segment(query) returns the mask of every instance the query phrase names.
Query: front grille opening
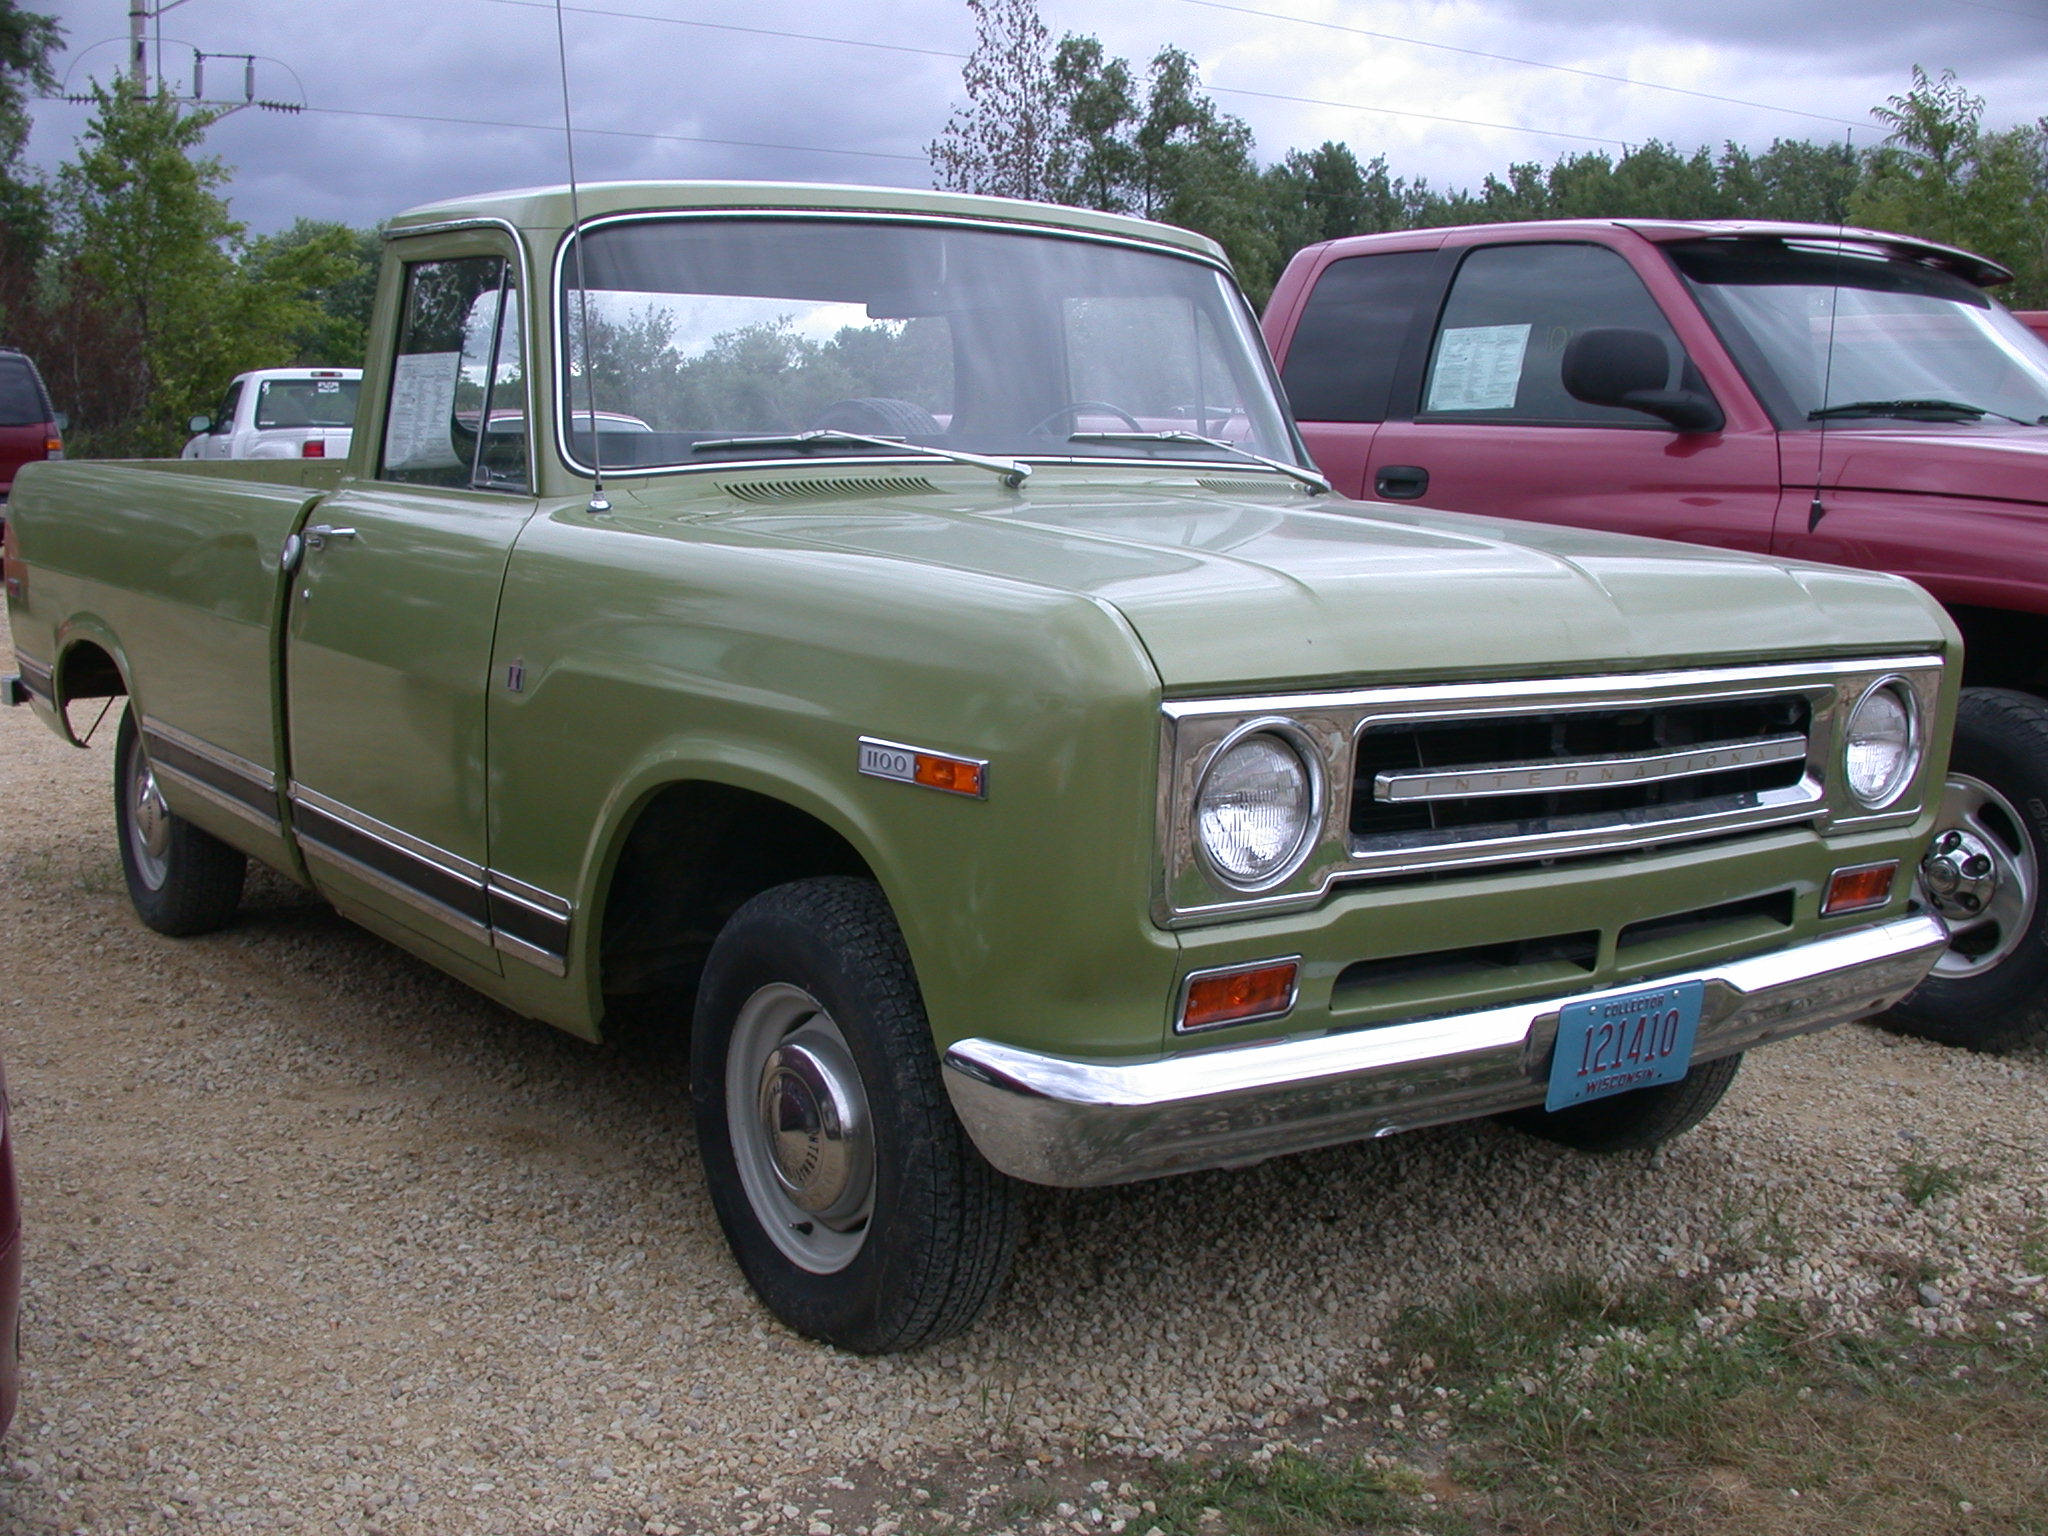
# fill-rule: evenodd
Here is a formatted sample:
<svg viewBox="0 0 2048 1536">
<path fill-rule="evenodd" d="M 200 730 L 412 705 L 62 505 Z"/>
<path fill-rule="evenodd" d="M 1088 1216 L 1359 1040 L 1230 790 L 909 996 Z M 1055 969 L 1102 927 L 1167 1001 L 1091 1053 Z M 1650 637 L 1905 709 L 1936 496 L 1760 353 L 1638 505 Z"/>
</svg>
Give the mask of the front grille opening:
<svg viewBox="0 0 2048 1536">
<path fill-rule="evenodd" d="M 1503 990 L 1591 974 L 1598 960 L 1600 934 L 1596 930 L 1362 960 L 1345 967 L 1333 985 L 1331 1007 L 1335 1011 L 1402 1002 L 1417 995 L 1459 986 L 1462 1007 L 1472 1000 L 1464 989 L 1475 983 L 1497 982 Z"/>
<path fill-rule="evenodd" d="M 1479 835 L 1514 835 L 1669 814 L 1747 809 L 1771 791 L 1792 789 L 1805 777 L 1805 761 L 1796 759 L 1667 779 L 1569 787 L 1529 795 L 1488 792 L 1431 801 L 1388 802 L 1376 798 L 1375 779 L 1380 773 L 1454 772 L 1506 765 L 1539 765 L 1563 759 L 1616 757 L 1736 745 L 1809 732 L 1809 703 L 1803 696 L 1788 696 L 1478 720 L 1395 722 L 1367 729 L 1358 740 L 1351 817 L 1352 836 L 1369 843 L 1439 832 L 1460 840 Z"/>
<path fill-rule="evenodd" d="M 1622 929 L 1617 940 L 1617 963 L 1626 966 L 1661 963 L 1702 954 L 1724 952 L 1745 942 L 1780 938 L 1794 923 L 1796 892 L 1788 889 L 1631 923 Z"/>
</svg>

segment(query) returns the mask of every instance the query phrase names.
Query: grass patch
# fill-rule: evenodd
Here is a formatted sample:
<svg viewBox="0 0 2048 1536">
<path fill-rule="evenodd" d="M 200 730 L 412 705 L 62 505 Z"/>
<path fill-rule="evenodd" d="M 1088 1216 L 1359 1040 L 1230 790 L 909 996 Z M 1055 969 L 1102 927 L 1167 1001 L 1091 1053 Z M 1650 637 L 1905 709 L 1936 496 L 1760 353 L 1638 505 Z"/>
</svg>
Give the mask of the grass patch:
<svg viewBox="0 0 2048 1536">
<path fill-rule="evenodd" d="M 1453 1308 L 1409 1314 L 1400 1331 L 1404 1350 L 1433 1355 L 1454 1406 L 1451 1469 L 1482 1501 L 1471 1513 L 1504 1529 L 1553 1531 L 1558 1536 L 1792 1536 L 1940 1536 L 1946 1532 L 2048 1533 L 2048 1344 L 2037 1327 L 1936 1343 L 1902 1329 L 1896 1338 L 1847 1339 L 1816 1331 L 1794 1309 L 1767 1310 L 1729 1337 L 1707 1338 L 1694 1320 L 1696 1298 L 1677 1286 L 1606 1287 L 1569 1277 L 1529 1291 L 1478 1292 Z"/>
<path fill-rule="evenodd" d="M 1931 1162 L 1908 1160 L 1899 1167 L 1900 1188 L 1911 1203 L 1917 1207 L 1959 1192 L 1970 1177 L 1966 1170 Z"/>
<path fill-rule="evenodd" d="M 1317 1458 L 1290 1449 L 1265 1458 L 1248 1458 L 1208 1463 L 1184 1463 L 1170 1469 L 1161 1487 L 1149 1494 L 1158 1512 L 1130 1521 L 1130 1530 L 1144 1531 L 1154 1524 L 1169 1536 L 1302 1536 L 1418 1529 L 1456 1533 L 1467 1529 L 1463 1521 L 1422 1505 L 1422 1482 L 1414 1472 L 1388 1469 L 1359 1458 Z"/>
</svg>

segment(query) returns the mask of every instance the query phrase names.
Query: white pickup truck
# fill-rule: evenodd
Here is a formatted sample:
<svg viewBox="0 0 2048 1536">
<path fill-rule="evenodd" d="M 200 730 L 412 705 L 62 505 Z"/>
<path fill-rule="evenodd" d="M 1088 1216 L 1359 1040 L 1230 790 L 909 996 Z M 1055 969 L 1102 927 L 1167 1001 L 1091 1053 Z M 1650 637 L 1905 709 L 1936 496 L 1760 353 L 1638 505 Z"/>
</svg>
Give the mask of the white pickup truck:
<svg viewBox="0 0 2048 1536">
<path fill-rule="evenodd" d="M 250 371 L 235 377 L 212 416 L 194 416 L 189 424 L 193 435 L 181 450 L 183 459 L 344 459 L 349 455 L 362 371 L 354 368 L 283 368 Z"/>
</svg>

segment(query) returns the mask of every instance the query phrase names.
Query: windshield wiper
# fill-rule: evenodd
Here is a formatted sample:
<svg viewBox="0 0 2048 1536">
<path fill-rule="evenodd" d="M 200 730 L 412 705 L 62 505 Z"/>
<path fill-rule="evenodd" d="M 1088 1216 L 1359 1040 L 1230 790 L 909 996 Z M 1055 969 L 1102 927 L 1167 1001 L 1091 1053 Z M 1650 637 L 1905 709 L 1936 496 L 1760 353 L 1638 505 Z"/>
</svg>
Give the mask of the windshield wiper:
<svg viewBox="0 0 2048 1536">
<path fill-rule="evenodd" d="M 1812 410 L 1807 413 L 1808 420 L 1824 420 L 1848 417 L 1925 417 L 1976 420 L 1988 415 L 2023 425 L 2048 425 L 2048 417 L 2030 421 L 1985 407 L 1941 399 L 1897 399 L 1853 402 Z"/>
<path fill-rule="evenodd" d="M 913 443 L 902 437 L 872 435 L 836 429 L 813 429 L 797 433 L 748 436 L 703 440 L 692 445 L 692 453 L 733 449 L 787 447 L 802 448 L 856 445 L 899 450 L 984 469 L 1000 476 L 1007 488 L 1016 489 L 1031 475 L 1031 467 L 1017 460 L 984 457 L 949 449 Z"/>
<path fill-rule="evenodd" d="M 1087 431 L 1070 434 L 1069 442 L 1180 443 L 1202 445 L 1240 456 L 1301 482 L 1318 494 L 1331 492 L 1331 483 L 1319 473 L 1260 454 L 1230 442 L 1185 430 L 1163 430 L 1150 432 Z"/>
</svg>

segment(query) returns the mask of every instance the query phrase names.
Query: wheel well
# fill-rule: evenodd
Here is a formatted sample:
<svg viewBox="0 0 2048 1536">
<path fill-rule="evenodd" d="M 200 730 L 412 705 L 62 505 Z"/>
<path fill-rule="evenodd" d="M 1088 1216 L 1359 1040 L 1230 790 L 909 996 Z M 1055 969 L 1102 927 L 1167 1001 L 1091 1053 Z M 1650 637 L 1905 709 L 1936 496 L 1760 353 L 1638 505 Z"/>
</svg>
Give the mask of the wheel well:
<svg viewBox="0 0 2048 1536">
<path fill-rule="evenodd" d="M 616 864 L 604 902 L 600 966 L 601 987 L 608 998 L 693 988 L 709 947 L 731 914 L 753 895 L 793 880 L 831 875 L 872 876 L 864 859 L 842 836 L 814 816 L 765 795 L 716 783 L 693 782 L 667 786 L 642 807 Z"/>
<path fill-rule="evenodd" d="M 98 645 L 89 641 L 80 641 L 69 648 L 60 656 L 55 683 L 57 697 L 62 700 L 116 697 L 127 694 L 127 685 L 112 657 Z"/>
<path fill-rule="evenodd" d="M 2048 695 L 2048 615 L 2000 609 L 1953 606 L 1949 612 L 1962 631 L 1965 640 L 1964 683 L 1969 686 L 2008 688 Z"/>
</svg>

